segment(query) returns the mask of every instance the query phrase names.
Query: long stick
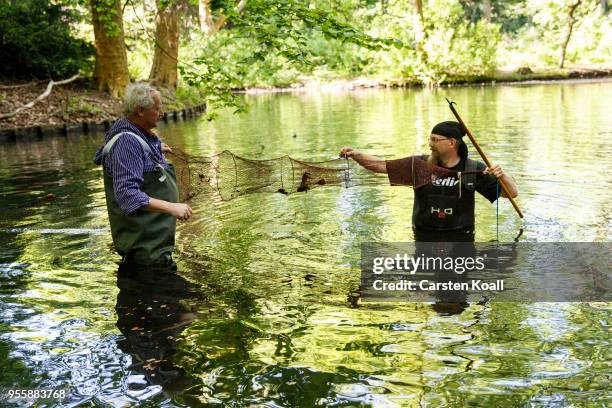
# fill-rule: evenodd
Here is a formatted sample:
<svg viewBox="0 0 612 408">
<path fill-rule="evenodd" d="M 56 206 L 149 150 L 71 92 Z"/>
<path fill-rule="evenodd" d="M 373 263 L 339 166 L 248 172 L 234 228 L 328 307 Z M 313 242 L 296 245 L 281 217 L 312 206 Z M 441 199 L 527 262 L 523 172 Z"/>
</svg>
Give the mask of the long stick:
<svg viewBox="0 0 612 408">
<path fill-rule="evenodd" d="M 451 102 L 448 98 L 445 98 L 448 103 L 450 108 L 457 120 L 461 125 L 465 131 L 474 146 L 485 163 L 489 168 L 493 166 L 491 163 L 475 139 L 475 138 L 467 127 L 454 107 L 455 102 Z M 502 179 L 498 179 L 499 182 L 502 189 L 518 214 L 520 218 L 524 218 L 523 214 L 514 200 L 511 196 L 508 188 Z"/>
<path fill-rule="evenodd" d="M 43 93 L 33 100 L 26 104 L 18 108 L 14 111 L 9 113 L 0 114 L 0 120 L 8 118 L 15 116 L 21 112 L 32 107 L 37 103 L 49 96 L 54 85 L 60 85 L 68 83 L 73 81 L 80 77 L 78 73 L 72 77 L 68 79 L 59 81 L 55 81 L 51 80 L 48 84 L 46 89 Z"/>
</svg>

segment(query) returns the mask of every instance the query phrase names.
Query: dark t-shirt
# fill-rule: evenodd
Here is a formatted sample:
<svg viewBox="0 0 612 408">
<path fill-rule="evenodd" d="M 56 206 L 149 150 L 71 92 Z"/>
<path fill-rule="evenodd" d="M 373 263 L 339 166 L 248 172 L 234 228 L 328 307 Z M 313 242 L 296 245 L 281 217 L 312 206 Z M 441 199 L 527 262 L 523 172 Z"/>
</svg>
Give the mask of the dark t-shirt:
<svg viewBox="0 0 612 408">
<path fill-rule="evenodd" d="M 413 227 L 434 230 L 443 230 L 473 228 L 474 218 L 474 189 L 493 203 L 497 198 L 497 179 L 492 175 L 481 173 L 487 167 L 481 162 L 476 162 L 476 170 L 480 171 L 476 176 L 474 182 L 474 188 L 471 190 L 463 178 L 461 196 L 459 192 L 459 182 L 458 175 L 451 175 L 442 178 L 438 178 L 433 182 L 419 188 L 415 189 L 415 199 L 413 209 Z M 412 165 L 411 157 L 386 161 L 387 171 L 390 183 L 394 185 L 407 185 L 406 180 L 411 179 Z M 465 170 L 466 160 L 462 159 L 457 165 L 447 169 L 458 172 Z M 426 161 L 427 156 L 420 157 Z"/>
<path fill-rule="evenodd" d="M 476 170 L 480 172 L 476 175 L 475 190 L 490 201 L 492 203 L 496 201 L 498 192 L 497 191 L 497 181 L 496 177 L 490 174 L 485 174 L 481 173 L 486 169 L 486 165 L 480 161 L 476 161 Z M 458 172 L 465 170 L 466 159 L 462 159 L 457 165 L 447 169 L 449 170 Z"/>
</svg>

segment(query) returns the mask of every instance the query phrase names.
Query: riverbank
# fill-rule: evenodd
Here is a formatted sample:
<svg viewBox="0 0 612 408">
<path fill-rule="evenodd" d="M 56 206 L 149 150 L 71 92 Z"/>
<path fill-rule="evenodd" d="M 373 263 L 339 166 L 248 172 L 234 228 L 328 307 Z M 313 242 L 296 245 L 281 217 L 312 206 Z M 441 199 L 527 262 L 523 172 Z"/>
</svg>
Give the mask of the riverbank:
<svg viewBox="0 0 612 408">
<path fill-rule="evenodd" d="M 74 125 L 89 122 L 99 123 L 110 120 L 114 120 L 121 115 L 121 101 L 113 98 L 106 93 L 98 91 L 90 81 L 82 79 L 65 85 L 55 85 L 48 96 L 38 102 L 31 107 L 9 118 L 0 118 L 0 130 L 40 126 Z M 36 81 L 34 82 L 0 82 L 0 116 L 12 112 L 42 95 L 47 87 L 48 81 Z M 171 112 L 194 108 L 204 103 L 204 97 L 196 92 L 191 92 L 179 89 L 175 94 L 162 90 L 162 99 L 165 111 Z"/>
<path fill-rule="evenodd" d="M 448 78 L 440 83 L 439 87 L 470 86 L 517 84 L 536 84 L 549 82 L 553 83 L 561 81 L 602 80 L 608 78 L 612 79 L 612 67 L 584 67 L 577 66 L 565 69 L 537 69 L 533 70 L 527 67 L 509 68 L 499 69 L 491 76 L 472 76 Z M 292 92 L 304 90 L 349 90 L 367 88 L 421 88 L 426 86 L 416 80 L 396 79 L 379 79 L 358 78 L 349 80 L 337 80 L 329 82 L 307 81 L 303 84 L 284 88 L 255 88 L 235 90 L 240 93 L 253 94 L 277 92 Z"/>
<path fill-rule="evenodd" d="M 65 85 L 54 86 L 50 94 L 29 108 L 24 110 L 13 116 L 0 119 L 0 141 L 14 140 L 25 137 L 41 137 L 47 134 L 61 134 L 107 130 L 114 121 L 121 116 L 121 102 L 105 93 L 95 90 L 86 80 Z M 40 97 L 44 93 L 48 83 L 44 80 L 26 83 L 9 83 L 5 82 L 0 84 L 0 115 L 10 113 Z M 186 118 L 197 115 L 205 111 L 205 103 L 201 97 L 194 98 L 190 95 L 177 96 L 162 92 L 162 98 L 165 109 L 164 121 Z"/>
<path fill-rule="evenodd" d="M 120 101 L 92 88 L 91 82 L 81 81 L 59 86 L 55 86 L 49 96 L 29 108 L 12 117 L 0 119 L 0 139 L 14 139 L 23 135 L 41 136 L 45 133 L 66 133 L 72 131 L 89 131 L 93 129 L 104 129 L 121 115 Z M 492 85 L 519 83 L 537 83 L 561 81 L 612 78 L 612 67 L 584 67 L 577 66 L 565 69 L 542 69 L 532 70 L 526 67 L 499 70 L 492 76 L 479 76 L 448 79 L 439 86 L 455 86 Z M 387 87 L 398 88 L 423 87 L 420 83 L 404 80 L 375 80 L 359 78 L 351 80 L 342 80 L 324 83 L 313 81 L 286 88 L 255 88 L 234 90 L 238 93 L 256 94 L 260 93 L 304 91 L 313 89 L 328 90 L 349 90 L 365 88 Z M 34 100 L 43 93 L 47 85 L 46 80 L 30 83 L 0 83 L 0 114 L 12 112 L 18 108 Z M 166 120 L 201 113 L 204 105 L 203 96 L 179 91 L 175 96 L 164 92 L 163 99 L 167 113 Z"/>
</svg>

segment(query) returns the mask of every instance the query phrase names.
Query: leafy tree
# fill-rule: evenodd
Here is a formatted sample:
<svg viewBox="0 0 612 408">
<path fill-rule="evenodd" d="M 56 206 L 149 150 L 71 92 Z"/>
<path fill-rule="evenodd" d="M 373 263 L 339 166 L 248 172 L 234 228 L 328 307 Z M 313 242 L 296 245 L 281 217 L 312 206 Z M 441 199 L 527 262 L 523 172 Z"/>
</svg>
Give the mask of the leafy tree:
<svg viewBox="0 0 612 408">
<path fill-rule="evenodd" d="M 533 22 L 539 38 L 543 40 L 544 48 L 543 52 L 547 61 L 552 64 L 557 63 L 559 67 L 563 68 L 567 58 L 571 43 L 570 42 L 573 34 L 580 28 L 587 17 L 597 13 L 598 3 L 593 0 L 530 0 L 527 7 L 527 11 L 533 15 Z"/>
<path fill-rule="evenodd" d="M 249 39 L 249 55 L 236 63 L 245 70 L 272 58 L 282 58 L 291 65 L 304 68 L 315 65 L 321 62 L 314 54 L 310 41 L 312 34 L 316 32 L 328 40 L 338 41 L 344 44 L 353 44 L 364 48 L 378 50 L 392 46 L 402 46 L 399 42 L 389 39 L 376 39 L 343 20 L 342 16 L 330 9 L 311 7 L 307 2 L 296 0 L 277 1 L 273 0 L 249 0 L 235 3 L 223 10 L 226 21 L 231 23 L 231 30 L 236 37 Z M 214 106 L 233 106 L 239 110 L 243 108 L 239 101 L 231 92 L 231 87 L 240 84 L 240 78 L 231 73 L 241 71 L 228 69 L 226 60 L 222 56 L 206 53 L 192 62 L 179 65 L 179 69 L 187 82 L 204 90 Z M 225 36 L 226 41 L 233 40 Z M 237 6 L 244 4 L 243 8 Z"/>
<path fill-rule="evenodd" d="M 59 79 L 71 76 L 81 71 L 90 71 L 92 66 L 93 47 L 89 42 L 76 37 L 71 28 L 79 19 L 78 14 L 74 11 L 48 0 L 25 0 L 15 1 L 1 0 L 0 5 L 0 67 L 0 76 L 4 78 L 27 79 L 37 78 L 46 79 Z"/>
<path fill-rule="evenodd" d="M 502 32 L 515 33 L 527 25 L 531 23 L 531 18 L 526 10 L 527 0 L 489 0 L 489 19 L 486 18 L 486 14 L 487 8 L 484 1 L 478 0 L 460 0 L 460 3 L 468 20 L 474 23 L 482 19 L 486 20 L 493 23 L 499 24 Z"/>
<path fill-rule="evenodd" d="M 495 69 L 497 49 L 501 36 L 498 25 L 481 20 L 473 22 L 466 18 L 461 4 L 456 0 L 431 0 L 423 6 L 422 29 L 425 34 L 421 41 L 416 34 L 421 30 L 418 26 L 420 22 L 415 19 L 414 10 L 399 2 L 389 6 L 388 14 L 376 18 L 372 24 L 377 35 L 386 36 L 397 36 L 406 46 L 402 48 L 383 53 L 379 52 L 372 53 L 371 69 L 387 80 L 403 82 L 416 82 L 428 85 L 437 85 L 451 79 L 469 79 L 473 77 L 491 75 Z"/>
</svg>

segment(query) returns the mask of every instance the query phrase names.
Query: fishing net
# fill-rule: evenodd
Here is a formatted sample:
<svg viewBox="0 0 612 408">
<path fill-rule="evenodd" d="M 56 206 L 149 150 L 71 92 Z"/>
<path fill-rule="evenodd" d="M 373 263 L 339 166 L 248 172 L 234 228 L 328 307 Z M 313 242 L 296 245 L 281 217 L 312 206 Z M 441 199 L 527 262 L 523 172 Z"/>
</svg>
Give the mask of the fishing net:
<svg viewBox="0 0 612 408">
<path fill-rule="evenodd" d="M 402 159 L 387 161 L 389 176 L 368 171 L 371 167 L 365 162 L 363 167 L 349 159 L 340 158 L 317 162 L 308 162 L 295 159 L 289 156 L 285 156 L 264 160 L 255 160 L 238 156 L 227 150 L 212 156 L 198 156 L 190 155 L 174 147 L 172 152 L 166 155 L 175 168 L 181 200 L 187 201 L 201 194 L 216 196 L 222 200 L 227 201 L 245 194 L 259 192 L 267 192 L 280 193 L 285 195 L 302 192 L 325 186 L 338 186 L 346 188 L 369 185 L 388 185 L 389 181 L 394 185 L 412 186 L 418 188 L 433 182 L 438 179 L 453 176 L 462 177 L 460 173 L 436 166 L 417 156 L 413 156 Z"/>
</svg>

